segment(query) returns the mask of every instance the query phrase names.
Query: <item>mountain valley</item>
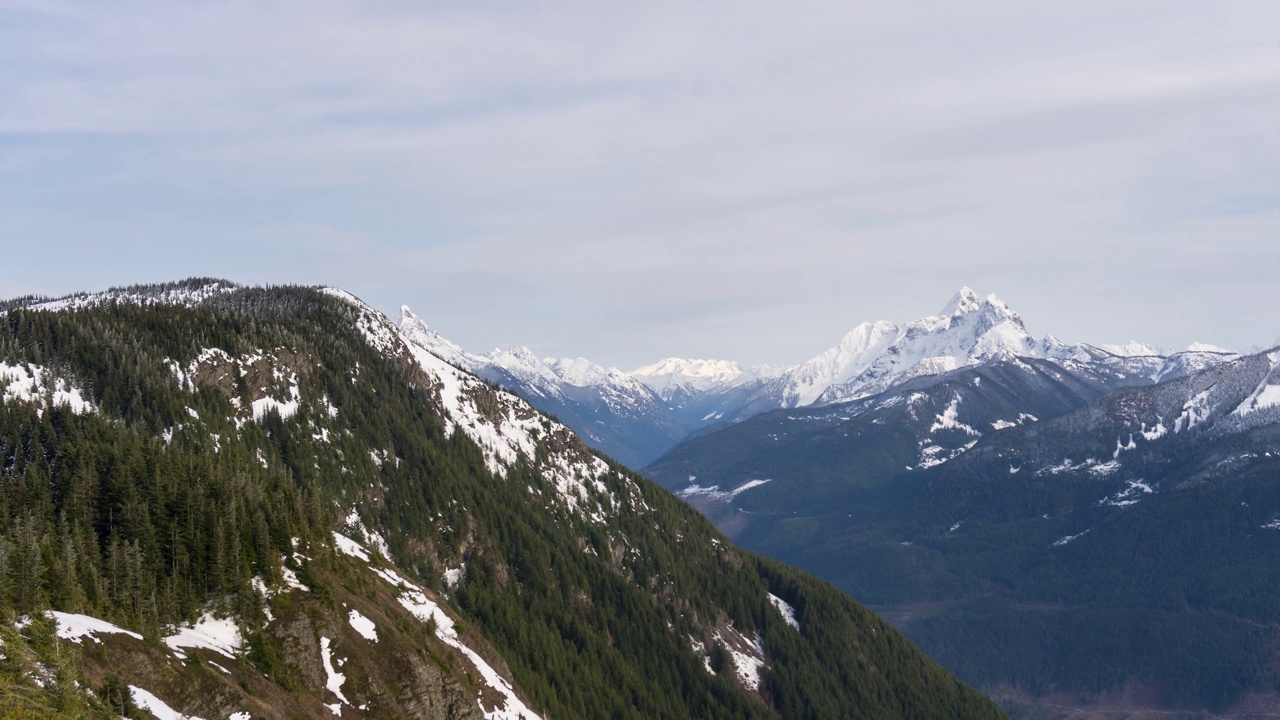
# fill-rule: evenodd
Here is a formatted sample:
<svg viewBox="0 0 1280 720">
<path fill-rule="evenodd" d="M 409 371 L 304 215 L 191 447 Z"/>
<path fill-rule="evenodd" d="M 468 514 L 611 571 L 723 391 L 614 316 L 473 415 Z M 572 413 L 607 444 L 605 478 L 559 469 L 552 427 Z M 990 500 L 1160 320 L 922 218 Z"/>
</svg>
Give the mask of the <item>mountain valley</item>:
<svg viewBox="0 0 1280 720">
<path fill-rule="evenodd" d="M 993 295 L 982 299 L 966 287 L 937 315 L 908 323 L 862 323 L 830 350 L 792 368 L 745 371 L 734 362 L 668 359 L 630 373 L 600 368 L 570 376 L 565 368 L 594 368 L 586 361 L 539 360 L 529 351 L 470 356 L 468 368 L 541 404 L 559 397 L 556 413 L 599 447 L 634 459 L 652 455 L 662 446 L 637 444 L 643 429 L 673 445 L 643 467 L 643 473 L 676 492 L 741 545 L 816 573 L 890 618 L 932 655 L 1024 717 L 1181 711 L 1254 713 L 1280 708 L 1279 531 L 1280 442 L 1276 429 L 1280 400 L 1275 351 L 1244 355 L 1198 343 L 1173 354 L 1136 342 L 1120 346 L 1076 344 L 1028 334 L 1019 315 Z M 607 399 L 585 412 L 570 388 L 585 388 Z M 641 431 L 592 433 L 589 429 L 625 426 Z"/>
</svg>

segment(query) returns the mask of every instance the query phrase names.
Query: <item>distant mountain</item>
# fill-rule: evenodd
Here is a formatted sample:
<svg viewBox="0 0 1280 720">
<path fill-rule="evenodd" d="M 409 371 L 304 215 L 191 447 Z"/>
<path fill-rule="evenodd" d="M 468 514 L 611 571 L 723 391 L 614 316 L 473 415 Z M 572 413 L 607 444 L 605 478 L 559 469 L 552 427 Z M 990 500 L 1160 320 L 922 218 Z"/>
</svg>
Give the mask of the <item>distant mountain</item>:
<svg viewBox="0 0 1280 720">
<path fill-rule="evenodd" d="M 583 359 L 539 359 L 529 348 L 518 346 L 481 355 L 468 353 L 433 330 L 407 307 L 402 307 L 400 329 L 408 339 L 458 368 L 519 394 L 540 410 L 556 417 L 574 430 L 590 446 L 610 453 L 629 467 L 639 467 L 686 436 L 689 430 L 679 422 L 669 403 L 640 381 L 616 369 L 605 368 Z"/>
<path fill-rule="evenodd" d="M 22 718 L 140 717 L 275 718 L 775 718 L 999 718 L 1000 709 L 930 660 L 884 621 L 816 578 L 732 546 L 707 520 L 655 484 L 592 452 L 566 426 L 461 368 L 467 356 L 426 329 L 402 330 L 351 294 L 331 288 L 252 288 L 198 280 L 54 300 L 28 298 L 0 303 L 0 716 Z M 571 363 L 550 366 L 565 387 L 596 376 L 592 367 Z"/>
<path fill-rule="evenodd" d="M 1078 372 L 1110 387 L 1169 379 L 1237 356 L 1232 352 L 1198 344 L 1186 352 L 1169 354 L 1134 341 L 1123 346 L 1068 345 L 1051 336 L 1036 338 L 1028 333 L 1020 316 L 994 295 L 981 300 L 973 290 L 963 287 L 938 314 L 901 325 L 885 321 L 861 323 L 834 347 L 799 365 L 782 368 L 763 366 L 745 369 L 733 361 L 671 358 L 628 372 L 600 366 L 582 358 L 541 358 L 523 345 L 482 354 L 469 353 L 440 336 L 407 308 L 402 308 L 401 329 L 453 365 L 522 395 L 541 410 L 557 416 L 594 446 L 631 467 L 643 467 L 691 435 L 777 409 L 819 406 L 869 397 L 918 377 L 934 377 L 954 370 L 1021 358 L 1052 361 L 1068 372 Z"/>
<path fill-rule="evenodd" d="M 691 438 L 644 470 L 647 475 L 678 492 L 744 546 L 811 570 L 886 614 L 934 657 L 1030 717 L 1146 710 L 1198 711 L 1236 706 L 1240 718 L 1280 711 L 1280 670 L 1273 651 L 1280 641 L 1280 354 L 1280 349 L 1242 357 L 1194 350 L 1162 358 L 1113 355 L 1096 360 L 1004 359 L 908 380 L 870 398 L 818 407 L 774 411 Z"/>
</svg>

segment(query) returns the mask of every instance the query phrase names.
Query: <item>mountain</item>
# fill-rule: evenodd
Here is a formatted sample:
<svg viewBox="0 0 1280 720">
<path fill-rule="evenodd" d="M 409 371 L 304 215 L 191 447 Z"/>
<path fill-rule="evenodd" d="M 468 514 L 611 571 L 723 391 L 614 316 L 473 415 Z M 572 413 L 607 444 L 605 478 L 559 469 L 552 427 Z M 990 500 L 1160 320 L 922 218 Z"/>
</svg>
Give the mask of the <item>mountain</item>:
<svg viewBox="0 0 1280 720">
<path fill-rule="evenodd" d="M 827 405 L 872 396 L 917 377 L 939 375 L 959 369 L 1020 358 L 1050 360 L 1070 370 L 1083 369 L 1088 374 L 1107 374 L 1127 383 L 1165 379 L 1236 356 L 1229 351 L 1207 346 L 1192 347 L 1189 352 L 1168 356 L 1137 342 L 1109 349 L 1086 344 L 1068 345 L 1051 336 L 1036 338 L 1029 334 L 1020 316 L 994 294 L 981 299 L 967 286 L 956 293 L 939 314 L 900 325 L 885 321 L 862 323 L 844 337 L 838 345 L 783 374 L 749 399 L 737 415 L 738 420 L 772 409 Z"/>
<path fill-rule="evenodd" d="M 526 347 L 518 346 L 481 355 L 468 353 L 433 330 L 407 307 L 402 307 L 400 329 L 406 338 L 454 366 L 520 395 L 541 411 L 552 415 L 573 429 L 589 446 L 609 452 L 628 467 L 638 467 L 673 445 L 689 433 L 675 419 L 666 402 L 645 385 L 623 372 L 602 367 L 583 359 L 540 359 Z"/>
<path fill-rule="evenodd" d="M 1262 354 L 1231 356 L 1197 350 L 1139 362 L 1117 355 L 1097 361 L 1014 358 L 913 378 L 869 398 L 821 407 L 775 411 L 689 439 L 645 470 L 646 475 L 677 491 L 744 546 L 815 572 L 887 616 L 932 656 L 1025 717 L 1109 717 L 1146 712 L 1227 712 L 1239 717 L 1268 716 L 1280 710 L 1280 479 L 1280 348 Z"/>
<path fill-rule="evenodd" d="M 882 321 L 861 323 L 830 349 L 798 365 L 784 368 L 763 366 L 745 369 L 733 361 L 671 358 L 628 372 L 600 366 L 582 358 L 541 358 L 523 346 L 481 354 L 469 353 L 437 334 L 407 308 L 402 309 L 401 330 L 454 365 L 527 398 L 536 407 L 561 419 L 587 442 L 633 468 L 647 465 L 688 437 L 776 409 L 821 406 L 872 396 L 918 377 L 933 377 L 959 369 L 1021 358 L 1052 361 L 1069 372 L 1108 377 L 1112 387 L 1170 379 L 1238 356 L 1228 351 L 1198 343 L 1184 352 L 1169 354 L 1136 342 L 1121 346 L 1066 345 L 1052 336 L 1037 338 L 1028 333 L 1020 316 L 994 294 L 982 299 L 970 288 L 962 288 L 938 314 L 904 324 Z"/>
<path fill-rule="evenodd" d="M 155 716 L 248 717 L 646 718 L 653 717 L 1001 717 L 1000 709 L 927 658 L 892 627 L 821 580 L 735 547 L 700 515 L 658 486 L 593 452 L 565 425 L 466 371 L 467 357 L 439 337 L 398 327 L 347 292 L 320 288 L 247 288 L 211 279 L 56 299 L 26 298 L 0 303 L 0 710 L 13 717 Z M 565 383 L 596 371 L 573 363 L 548 366 Z"/>
</svg>

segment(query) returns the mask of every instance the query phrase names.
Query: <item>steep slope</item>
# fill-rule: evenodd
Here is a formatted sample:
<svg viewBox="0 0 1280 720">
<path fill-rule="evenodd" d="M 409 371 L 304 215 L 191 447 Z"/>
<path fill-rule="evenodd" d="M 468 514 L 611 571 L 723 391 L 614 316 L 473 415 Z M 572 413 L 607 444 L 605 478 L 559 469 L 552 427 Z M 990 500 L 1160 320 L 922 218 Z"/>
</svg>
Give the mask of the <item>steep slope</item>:
<svg viewBox="0 0 1280 720">
<path fill-rule="evenodd" d="M 770 413 L 688 441 L 648 469 L 651 476 L 678 490 L 747 547 L 811 570 L 886 614 L 934 657 L 1031 716 L 1152 711 L 1197 711 L 1253 701 L 1252 712 L 1280 709 L 1280 667 L 1274 652 L 1280 641 L 1280 390 L 1280 350 L 1223 362 L 1159 384 L 1109 390 L 1106 373 L 1085 384 L 1057 363 L 1020 359 L 913 381 L 867 400 L 816 409 Z"/>
<path fill-rule="evenodd" d="M 689 432 L 678 421 L 667 402 L 639 381 L 620 371 L 601 367 L 583 359 L 539 359 L 529 348 L 518 346 L 481 355 L 468 353 L 438 334 L 408 308 L 404 306 L 401 313 L 400 329 L 407 339 L 448 363 L 520 395 L 541 411 L 554 416 L 571 428 L 591 447 L 607 452 L 629 467 L 639 467 L 671 447 Z"/>
<path fill-rule="evenodd" d="M 206 296 L 196 282 L 109 293 L 56 311 L 28 309 L 37 300 L 5 303 L 0 318 L 0 458 L 0 606 L 30 637 L 4 635 L 5 679 L 31 689 L 49 677 L 47 627 L 17 619 L 50 609 L 100 619 L 142 637 L 105 631 L 82 651 L 75 677 L 107 699 L 90 701 L 58 681 L 52 702 L 124 702 L 121 687 L 130 685 L 184 713 L 374 717 L 821 717 L 998 717 L 998 709 L 936 666 L 887 624 L 819 580 L 733 547 L 700 516 L 659 487 L 590 452 L 568 428 L 458 368 L 348 294 L 336 290 L 235 288 Z M 228 618 L 222 629 L 244 640 L 224 658 L 184 648 L 185 661 L 160 639 L 195 635 L 212 617 Z M 218 684 L 207 702 L 178 690 L 197 681 Z"/>
</svg>

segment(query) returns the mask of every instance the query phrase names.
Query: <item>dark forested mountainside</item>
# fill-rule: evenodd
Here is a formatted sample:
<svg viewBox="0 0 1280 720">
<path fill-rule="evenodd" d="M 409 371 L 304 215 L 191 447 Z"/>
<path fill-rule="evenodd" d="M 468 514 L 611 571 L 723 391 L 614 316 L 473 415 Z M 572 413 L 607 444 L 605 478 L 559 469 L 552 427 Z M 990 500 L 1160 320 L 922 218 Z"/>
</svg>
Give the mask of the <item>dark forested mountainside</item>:
<svg viewBox="0 0 1280 720">
<path fill-rule="evenodd" d="M 25 298 L 0 308 L 0 621 L 0 675 L 10 688 L 0 697 L 19 717 L 129 710 L 129 685 L 148 690 L 184 712 L 213 714 L 248 707 L 265 716 L 321 716 L 336 708 L 345 717 L 518 717 L 521 712 L 556 717 L 998 717 L 995 706 L 933 663 L 893 628 L 822 581 L 734 547 L 703 518 L 661 488 L 590 453 L 571 432 L 512 396 L 471 378 L 406 342 L 383 317 L 342 292 L 296 288 L 250 289 L 204 280 L 47 302 Z M 78 645 L 58 640 L 38 613 L 49 610 L 93 617 L 118 626 Z M 241 643 L 224 657 L 190 649 L 180 658 L 173 637 L 216 625 L 221 617 Z"/>
<path fill-rule="evenodd" d="M 812 571 L 883 613 L 922 647 L 965 679 L 1015 704 L 1042 701 L 1076 709 L 1120 702 L 1157 710 L 1223 709 L 1264 695 L 1274 710 L 1280 688 L 1280 354 L 1274 350 L 1203 369 L 1160 384 L 1111 390 L 1075 381 L 1032 359 L 962 371 L 910 385 L 855 403 L 767 414 L 686 442 L 645 471 L 698 506 L 744 546 Z M 1041 704 L 1033 712 L 1056 713 Z"/>
</svg>

